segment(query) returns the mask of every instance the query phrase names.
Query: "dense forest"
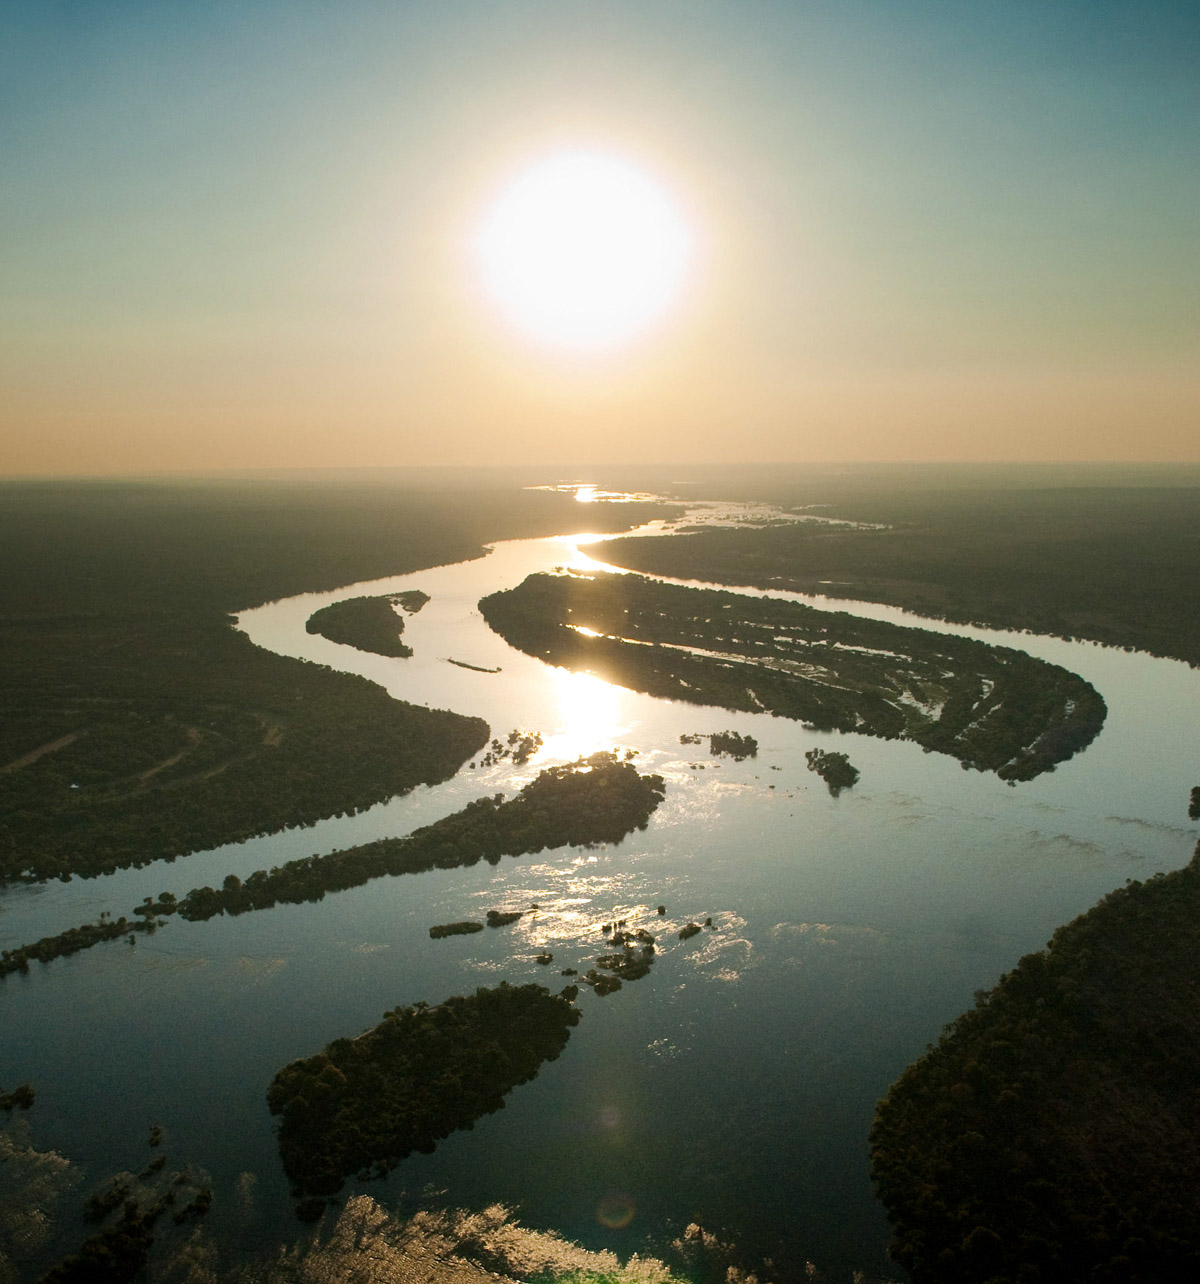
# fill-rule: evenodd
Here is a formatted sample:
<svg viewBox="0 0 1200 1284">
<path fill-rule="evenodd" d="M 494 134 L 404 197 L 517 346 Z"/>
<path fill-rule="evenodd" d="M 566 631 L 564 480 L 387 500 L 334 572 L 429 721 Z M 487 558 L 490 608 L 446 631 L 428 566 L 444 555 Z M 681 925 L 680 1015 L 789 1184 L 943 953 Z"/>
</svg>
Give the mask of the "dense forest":
<svg viewBox="0 0 1200 1284">
<path fill-rule="evenodd" d="M 415 785 L 445 779 L 488 741 L 483 721 L 397 703 L 374 683 L 257 649 L 233 627 L 232 613 L 278 597 L 480 556 L 484 540 L 552 533 L 569 524 L 578 508 L 568 496 L 511 489 L 444 491 L 384 485 L 250 481 L 221 483 L 28 482 L 0 484 L 0 819 L 0 880 L 104 873 L 365 807 Z M 621 527 L 659 509 L 598 506 L 589 521 Z"/>
<path fill-rule="evenodd" d="M 775 600 L 657 583 L 635 575 L 597 574 L 586 576 L 536 574 L 516 588 L 492 594 L 479 604 L 486 621 L 512 646 L 554 664 L 590 671 L 613 682 L 661 697 L 788 716 L 820 730 L 854 731 L 891 739 L 908 739 L 1011 781 L 1030 779 L 1087 746 L 1100 730 L 1106 711 L 1102 697 L 1079 676 L 1018 651 Z"/>
<path fill-rule="evenodd" d="M 355 1038 L 339 1038 L 316 1055 L 292 1062 L 277 1073 L 266 1096 L 271 1114 L 281 1117 L 278 1148 L 296 1195 L 309 1201 L 300 1205 L 301 1214 L 319 1215 L 322 1197 L 334 1194 L 349 1175 L 382 1176 L 413 1151 L 432 1152 L 437 1141 L 502 1107 L 506 1093 L 535 1076 L 543 1063 L 559 1056 L 581 1015 L 569 999 L 532 984 L 516 987 L 505 983 L 432 1006 L 421 1003 L 388 1012 L 380 1024 Z"/>
<path fill-rule="evenodd" d="M 777 522 L 758 528 L 694 530 L 665 538 L 641 537 L 605 543 L 604 560 L 653 574 L 888 603 L 947 620 L 1094 640 L 1200 665 L 1200 486 L 1164 484 L 1160 472 L 1147 476 L 1158 484 L 1137 484 L 1138 469 L 1126 469 L 1121 477 L 1094 471 L 1094 484 L 1064 484 L 1052 470 L 1024 470 L 1009 486 L 996 487 L 995 474 L 931 468 L 832 472 L 784 470 L 744 491 L 730 475 L 714 480 L 715 492 L 732 498 L 770 499 L 799 515 L 840 521 Z M 1077 468 L 1085 482 L 1093 473 Z"/>
<path fill-rule="evenodd" d="M 407 595 L 361 596 L 335 602 L 314 612 L 306 622 L 306 631 L 311 634 L 319 634 L 334 642 L 355 647 L 360 650 L 391 657 L 406 658 L 413 654 L 412 649 L 400 639 L 404 628 L 403 618 L 394 610 L 401 596 Z M 421 593 L 422 604 L 429 599 Z"/>
<path fill-rule="evenodd" d="M 873 1174 L 896 1231 L 892 1253 L 917 1284 L 1175 1284 L 1200 1278 L 1200 968 L 1200 848 L 1188 867 L 1119 889 L 1056 933 L 1044 951 L 1026 956 L 899 1079 L 879 1106 L 871 1139 Z"/>
</svg>

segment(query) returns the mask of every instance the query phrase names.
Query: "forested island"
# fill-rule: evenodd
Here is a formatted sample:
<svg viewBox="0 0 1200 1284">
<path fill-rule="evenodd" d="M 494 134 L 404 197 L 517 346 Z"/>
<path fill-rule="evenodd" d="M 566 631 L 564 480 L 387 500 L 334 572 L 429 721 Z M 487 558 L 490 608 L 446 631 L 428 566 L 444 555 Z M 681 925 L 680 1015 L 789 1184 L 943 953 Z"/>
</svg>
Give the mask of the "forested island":
<svg viewBox="0 0 1200 1284">
<path fill-rule="evenodd" d="M 892 1254 L 918 1284 L 1071 1284 L 1087 1280 L 1112 1284 L 1183 1284 L 1200 1276 L 1200 971 L 1200 847 L 1187 868 L 1115 890 L 1088 912 L 1058 930 L 1044 951 L 1027 956 L 946 1030 L 936 1046 L 908 1068 L 879 1105 L 871 1138 L 874 1178 L 895 1230 Z"/>
<path fill-rule="evenodd" d="M 489 625 L 514 647 L 555 665 L 590 671 L 609 681 L 660 697 L 786 716 L 819 730 L 851 731 L 893 739 L 907 739 L 1013 782 L 1033 778 L 1088 745 L 1102 727 L 1106 709 L 1099 692 L 1077 675 L 1013 649 L 825 611 L 795 603 L 659 583 L 634 575 L 598 574 L 586 576 L 534 574 L 516 588 L 484 597 L 479 606 Z"/>
<path fill-rule="evenodd" d="M 246 877 L 228 875 L 220 888 L 196 887 L 181 898 L 166 892 L 133 908 L 134 918 L 101 919 L 28 944 L 0 951 L 0 977 L 13 972 L 28 973 L 31 960 L 47 963 L 113 939 L 135 940 L 133 933 L 152 933 L 175 913 L 185 920 L 203 921 L 220 914 L 236 915 L 288 903 L 316 902 L 329 893 L 357 887 L 379 877 L 466 866 L 561 846 L 591 846 L 619 842 L 632 831 L 644 827 L 666 792 L 662 776 L 638 773 L 629 761 L 619 761 L 614 753 L 600 752 L 574 763 L 546 768 L 513 799 L 506 802 L 501 794 L 478 799 L 458 812 L 400 838 L 380 840 L 324 855 L 299 859 Z M 433 938 L 482 930 L 483 924 L 464 922 L 431 927 Z M 489 911 L 488 925 L 501 926 L 521 918 L 521 912 Z"/>
<path fill-rule="evenodd" d="M 395 607 L 399 606 L 409 614 L 415 614 L 429 600 L 426 594 L 415 590 L 402 593 L 374 597 L 362 596 L 333 603 L 314 612 L 306 622 L 306 631 L 360 650 L 395 658 L 408 658 L 414 653 L 401 639 L 404 626 L 403 618 L 396 613 Z"/>
<path fill-rule="evenodd" d="M 280 1117 L 279 1148 L 284 1167 L 305 1214 L 320 1214 L 320 1198 L 335 1194 L 352 1173 L 363 1179 L 382 1176 L 413 1151 L 432 1152 L 437 1141 L 502 1107 L 506 1093 L 535 1076 L 543 1063 L 559 1056 L 581 1015 L 569 1000 L 533 983 L 516 987 L 503 983 L 432 1006 L 421 1003 L 387 1012 L 380 1024 L 353 1039 L 337 1039 L 314 1056 L 295 1061 L 277 1072 L 266 1097 L 271 1114 Z"/>
<path fill-rule="evenodd" d="M 69 956 L 106 941 L 125 939 L 132 945 L 135 941 L 134 933 L 154 934 L 160 921 L 150 916 L 131 919 L 122 916 L 116 920 L 103 916 L 98 922 L 77 926 L 30 944 L 0 950 L 0 977 L 13 973 L 29 973 L 31 961 L 49 962 L 57 958 Z"/>
<path fill-rule="evenodd" d="M 577 510 L 570 496 L 475 486 L 446 492 L 410 483 L 261 482 L 33 482 L 0 484 L 0 798 L 0 881 L 103 874 L 360 809 L 416 786 L 446 779 L 486 743 L 490 732 L 482 720 L 401 704 L 374 683 L 259 649 L 233 627 L 232 613 L 274 599 L 481 556 L 489 539 L 557 533 Z M 661 509 L 649 505 L 597 506 L 592 521 L 620 528 Z"/>
<path fill-rule="evenodd" d="M 666 793 L 662 776 L 638 773 L 632 764 L 604 751 L 573 763 L 543 769 L 516 797 L 506 802 L 501 794 L 478 799 L 461 810 L 405 837 L 379 840 L 326 855 L 299 859 L 268 871 L 258 871 L 242 881 L 231 875 L 220 889 L 194 888 L 174 906 L 183 919 L 202 920 L 219 913 L 235 914 L 279 904 L 320 900 L 326 893 L 359 886 L 375 878 L 438 868 L 456 868 L 567 845 L 588 846 L 619 842 L 635 829 L 643 828 Z M 155 912 L 171 912 L 161 902 Z"/>
</svg>

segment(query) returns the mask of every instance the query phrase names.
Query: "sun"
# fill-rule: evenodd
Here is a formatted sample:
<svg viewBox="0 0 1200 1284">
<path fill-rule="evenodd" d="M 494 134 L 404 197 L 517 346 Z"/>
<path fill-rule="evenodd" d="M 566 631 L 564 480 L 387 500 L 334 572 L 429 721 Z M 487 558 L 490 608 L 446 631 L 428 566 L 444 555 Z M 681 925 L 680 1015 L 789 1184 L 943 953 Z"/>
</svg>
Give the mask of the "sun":
<svg viewBox="0 0 1200 1284">
<path fill-rule="evenodd" d="M 649 174 L 618 155 L 572 149 L 547 156 L 514 177 L 493 200 L 476 232 L 473 249 L 486 295 L 503 316 L 523 334 L 541 344 L 582 352 L 604 350 L 619 346 L 651 329 L 679 303 L 694 257 L 694 237 L 668 191 Z"/>
</svg>

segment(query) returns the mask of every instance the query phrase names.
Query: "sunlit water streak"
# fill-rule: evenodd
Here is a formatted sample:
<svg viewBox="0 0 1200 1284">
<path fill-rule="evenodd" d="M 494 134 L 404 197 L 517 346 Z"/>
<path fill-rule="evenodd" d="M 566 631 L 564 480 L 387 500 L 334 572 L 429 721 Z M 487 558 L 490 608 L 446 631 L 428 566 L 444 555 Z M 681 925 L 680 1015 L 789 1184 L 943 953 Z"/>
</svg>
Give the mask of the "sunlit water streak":
<svg viewBox="0 0 1200 1284">
<path fill-rule="evenodd" d="M 655 932 L 661 950 L 649 976 L 600 1001 L 584 994 L 585 1017 L 563 1056 L 510 1098 L 507 1109 L 402 1166 L 382 1190 L 391 1200 L 432 1181 L 460 1204 L 521 1203 L 526 1220 L 629 1253 L 697 1218 L 783 1260 L 882 1270 L 886 1229 L 866 1178 L 865 1136 L 875 1098 L 953 1015 L 1052 931 L 1122 881 L 1186 863 L 1196 836 L 1185 809 L 1200 753 L 1200 675 L 1184 665 L 1084 644 L 927 621 L 894 608 L 768 591 L 766 595 L 1016 646 L 1082 673 L 1109 702 L 1108 722 L 1097 742 L 1054 772 L 1014 788 L 911 744 L 813 732 L 781 719 L 656 700 L 515 653 L 482 622 L 478 598 L 546 568 L 604 569 L 600 535 L 498 543 L 487 558 L 276 602 L 241 615 L 240 625 L 260 646 L 365 675 L 405 700 L 484 716 L 501 740 L 514 726 L 542 732 L 544 747 L 528 765 L 465 768 L 452 780 L 343 818 L 96 880 L 10 889 L 0 901 L 0 937 L 9 945 L 134 905 L 143 897 L 413 829 L 497 790 L 512 794 L 542 766 L 600 748 L 636 748 L 639 766 L 665 774 L 669 794 L 648 828 L 619 845 L 387 880 L 306 905 L 169 928 L 134 948 L 109 946 L 5 982 L 0 1082 L 37 1082 L 39 1140 L 99 1166 L 135 1164 L 147 1116 L 167 1122 L 176 1152 L 211 1168 L 218 1178 L 217 1230 L 249 1244 L 291 1232 L 263 1093 L 282 1063 L 375 1022 L 386 1008 L 504 979 L 559 984 L 562 968 L 586 969 L 606 945 L 601 925 L 622 918 Z M 311 612 L 340 598 L 417 588 L 432 600 L 405 624 L 411 659 L 373 657 L 304 632 Z M 804 767 L 805 749 L 842 747 L 863 773 L 859 785 L 835 801 Z M 681 733 L 725 729 L 757 737 L 759 757 L 737 764 L 679 742 Z M 429 924 L 538 906 L 508 928 L 431 943 Z M 219 1200 L 248 1170 L 259 1174 L 253 1216 Z M 745 517 L 728 505 L 690 513 L 683 524 Z M 712 916 L 713 928 L 680 943 L 679 927 Z"/>
</svg>

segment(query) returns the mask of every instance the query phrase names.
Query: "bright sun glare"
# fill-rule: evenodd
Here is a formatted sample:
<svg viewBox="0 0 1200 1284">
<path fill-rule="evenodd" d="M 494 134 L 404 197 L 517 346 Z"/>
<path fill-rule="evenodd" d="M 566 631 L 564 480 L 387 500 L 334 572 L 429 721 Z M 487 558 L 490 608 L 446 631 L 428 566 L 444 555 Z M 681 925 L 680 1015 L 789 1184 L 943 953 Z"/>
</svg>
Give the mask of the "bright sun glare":
<svg viewBox="0 0 1200 1284">
<path fill-rule="evenodd" d="M 679 299 L 693 258 L 693 236 L 667 192 L 653 178 L 619 157 L 586 151 L 568 151 L 552 155 L 516 176 L 492 203 L 477 232 L 474 248 L 486 292 L 505 317 L 527 336 L 550 346 L 585 352 L 613 348 L 641 334 L 663 317 Z"/>
<path fill-rule="evenodd" d="M 552 669 L 556 691 L 558 710 L 558 727 L 548 738 L 543 750 L 548 756 L 569 759 L 616 746 L 630 730 L 627 717 L 623 716 L 622 690 L 588 673 Z"/>
</svg>

